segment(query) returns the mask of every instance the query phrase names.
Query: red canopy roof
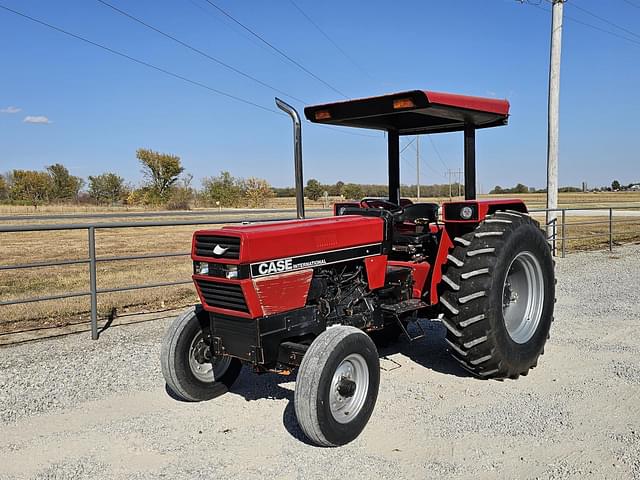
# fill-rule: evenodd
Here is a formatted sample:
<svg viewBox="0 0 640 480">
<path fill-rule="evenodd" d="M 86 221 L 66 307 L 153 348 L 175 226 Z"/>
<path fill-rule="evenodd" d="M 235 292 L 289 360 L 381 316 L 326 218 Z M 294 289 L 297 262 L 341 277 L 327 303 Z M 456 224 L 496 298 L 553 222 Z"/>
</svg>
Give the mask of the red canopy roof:
<svg viewBox="0 0 640 480">
<path fill-rule="evenodd" d="M 307 119 L 313 122 L 363 128 L 397 131 L 401 135 L 458 131 L 463 130 L 467 124 L 477 128 L 486 128 L 507 124 L 509 113 L 509 102 L 504 100 L 419 90 L 415 90 L 374 97 L 344 101 L 306 107 L 304 111 Z"/>
</svg>

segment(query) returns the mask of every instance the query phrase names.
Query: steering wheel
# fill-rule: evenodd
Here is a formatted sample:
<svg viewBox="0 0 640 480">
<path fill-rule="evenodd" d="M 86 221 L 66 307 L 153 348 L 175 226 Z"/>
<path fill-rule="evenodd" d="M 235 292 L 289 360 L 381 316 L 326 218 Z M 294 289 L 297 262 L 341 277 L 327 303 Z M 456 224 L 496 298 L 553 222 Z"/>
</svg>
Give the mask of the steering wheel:
<svg viewBox="0 0 640 480">
<path fill-rule="evenodd" d="M 387 210 L 395 215 L 399 214 L 403 212 L 403 208 L 393 203 L 386 200 L 380 199 L 365 199 L 361 201 L 361 205 L 366 208 L 370 208 Z"/>
</svg>

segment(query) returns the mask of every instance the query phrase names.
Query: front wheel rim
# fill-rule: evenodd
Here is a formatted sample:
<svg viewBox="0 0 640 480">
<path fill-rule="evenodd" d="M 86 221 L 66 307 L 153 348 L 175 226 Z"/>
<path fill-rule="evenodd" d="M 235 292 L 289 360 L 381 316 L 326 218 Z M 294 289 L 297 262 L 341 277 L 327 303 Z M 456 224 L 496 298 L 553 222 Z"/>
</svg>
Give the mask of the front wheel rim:
<svg viewBox="0 0 640 480">
<path fill-rule="evenodd" d="M 541 321 L 544 303 L 544 294 L 545 282 L 540 262 L 530 251 L 522 251 L 511 262 L 503 285 L 502 296 L 502 310 L 505 326 L 509 335 L 514 342 L 521 344 L 528 342 L 534 335 Z"/>
<path fill-rule="evenodd" d="M 366 361 L 362 355 L 354 353 L 344 358 L 334 373 L 331 384 L 331 388 L 329 397 L 331 414 L 338 423 L 345 424 L 350 422 L 357 417 L 364 405 L 366 400 L 369 388 L 369 369 Z"/>
<path fill-rule="evenodd" d="M 227 356 L 212 356 L 209 345 L 205 341 L 203 333 L 199 332 L 192 341 L 189 350 L 189 366 L 192 373 L 196 379 L 204 383 L 213 383 L 219 380 L 226 372 L 231 362 L 231 357 Z"/>
</svg>

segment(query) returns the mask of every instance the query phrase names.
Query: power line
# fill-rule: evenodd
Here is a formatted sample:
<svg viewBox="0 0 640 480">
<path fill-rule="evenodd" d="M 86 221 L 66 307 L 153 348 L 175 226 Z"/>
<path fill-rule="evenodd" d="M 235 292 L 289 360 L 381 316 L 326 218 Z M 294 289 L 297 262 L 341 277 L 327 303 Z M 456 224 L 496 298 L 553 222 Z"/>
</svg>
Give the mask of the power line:
<svg viewBox="0 0 640 480">
<path fill-rule="evenodd" d="M 402 153 L 410 146 L 414 143 L 417 137 L 414 137 L 411 141 L 406 144 L 400 151 L 400 153 Z"/>
<path fill-rule="evenodd" d="M 139 59 L 83 37 L 43 21 L 0 4 L 0 8 L 4 10 L 63 34 L 104 50 L 113 54 L 129 60 L 143 66 L 158 71 L 167 75 L 208 90 L 217 94 L 275 114 L 281 115 L 281 113 L 273 109 L 253 102 L 210 86 L 200 82 Z"/>
<path fill-rule="evenodd" d="M 120 9 L 104 0 L 95 0 L 110 8 L 116 12 L 144 26 L 190 50 L 232 71 L 261 85 L 274 91 L 304 104 L 309 103 L 263 81 L 199 49 L 153 26 L 125 11 Z"/>
<path fill-rule="evenodd" d="M 420 160 L 422 163 L 422 165 L 429 169 L 433 172 L 438 176 L 441 175 L 441 172 L 439 172 L 432 166 L 424 160 L 424 159 L 420 154 Z M 411 142 L 405 146 L 409 147 L 408 146 L 413 142 Z M 414 146 L 414 150 L 416 150 Z M 447 176 L 445 175 L 444 175 L 445 177 Z"/>
<path fill-rule="evenodd" d="M 210 86 L 201 82 L 197 81 L 129 55 L 88 39 L 36 18 L 12 9 L 0 4 L 0 8 L 28 20 L 73 38 L 81 41 L 138 64 L 191 84 L 202 88 L 217 94 L 246 104 L 277 115 L 284 115 L 280 112 L 275 110 Z M 373 138 L 380 138 L 376 135 L 373 135 L 356 132 L 352 132 L 326 125 L 316 125 L 329 130 L 348 135 Z"/>
<path fill-rule="evenodd" d="M 565 15 L 565 18 L 574 22 L 591 28 L 596 30 L 613 36 L 627 41 L 635 44 L 640 46 L 640 41 L 635 40 L 619 34 L 610 30 L 605 29 L 597 26 L 577 19 L 568 15 Z M 547 12 L 550 10 L 546 10 Z"/>
<path fill-rule="evenodd" d="M 420 155 L 420 160 L 424 166 L 430 169 L 438 175 L 440 175 L 440 172 L 439 172 L 422 158 L 422 155 Z M 446 169 L 450 168 L 446 165 L 442 159 L 441 157 L 440 160 L 444 166 L 445 170 Z M 412 146 L 413 150 L 417 153 L 418 153 L 418 151 L 415 146 Z M 437 151 L 436 154 L 437 152 L 439 156 L 439 154 Z"/>
<path fill-rule="evenodd" d="M 587 22 L 585 22 L 574 17 L 565 14 L 564 18 L 571 21 L 593 29 L 632 43 L 636 45 L 640 45 L 640 41 L 633 39 L 617 33 L 613 31 L 605 29 Z M 539 9 L 548 13 L 551 11 L 544 7 L 539 3 L 532 3 L 529 1 L 519 0 L 515 0 L 519 3 L 526 4 Z"/>
<path fill-rule="evenodd" d="M 275 57 L 279 57 L 276 53 L 257 40 L 246 32 L 242 30 L 235 25 L 233 25 L 225 21 L 216 14 L 212 12 L 210 8 L 206 7 L 195 0 L 186 0 L 201 11 L 210 18 L 213 19 L 220 24 L 223 25 L 230 30 L 232 30 L 236 33 L 260 48 Z"/>
<path fill-rule="evenodd" d="M 634 3 L 630 0 L 622 0 L 626 3 L 636 8 L 640 8 L 640 5 Z"/>
<path fill-rule="evenodd" d="M 284 58 L 332 90 L 345 98 L 349 98 L 348 96 L 318 76 L 275 46 L 253 30 L 248 27 L 210 0 L 204 0 L 221 13 L 241 27 Z"/>
<path fill-rule="evenodd" d="M 312 123 L 311 125 L 331 130 L 332 131 L 354 136 L 373 138 L 383 138 L 378 135 L 369 134 L 352 131 L 347 128 L 341 128 L 337 126 L 327 125 Z"/>
<path fill-rule="evenodd" d="M 437 156 L 445 168 L 446 169 L 448 169 L 449 168 L 447 164 L 444 161 L 435 143 L 430 135 L 427 135 L 433 148 L 437 155 Z"/>
<path fill-rule="evenodd" d="M 601 21 L 618 29 L 634 36 L 640 39 L 640 35 L 617 24 L 609 20 L 586 9 L 580 6 L 574 2 L 569 4 L 571 7 L 579 10 Z"/>
<path fill-rule="evenodd" d="M 289 0 L 292 5 L 299 11 L 301 15 L 305 17 L 335 48 L 349 61 L 359 70 L 373 81 L 373 79 L 370 74 L 352 57 L 317 24 L 294 0 Z"/>
<path fill-rule="evenodd" d="M 422 161 L 422 165 L 431 170 L 435 175 L 439 177 L 441 175 L 446 178 L 446 174 L 440 172 L 428 163 L 421 157 L 420 158 L 421 163 Z"/>
</svg>

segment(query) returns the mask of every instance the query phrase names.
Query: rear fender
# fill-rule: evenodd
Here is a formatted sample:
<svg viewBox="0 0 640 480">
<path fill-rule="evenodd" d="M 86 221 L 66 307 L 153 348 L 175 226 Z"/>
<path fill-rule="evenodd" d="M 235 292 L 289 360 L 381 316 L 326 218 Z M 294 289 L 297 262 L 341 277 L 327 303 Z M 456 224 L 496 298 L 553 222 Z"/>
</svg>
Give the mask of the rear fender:
<svg viewBox="0 0 640 480">
<path fill-rule="evenodd" d="M 445 224 L 476 224 L 484 220 L 486 216 L 500 210 L 512 210 L 524 213 L 528 212 L 526 205 L 521 199 L 489 199 L 487 200 L 471 200 L 456 202 L 445 202 L 442 206 L 442 216 Z M 462 219 L 460 212 L 465 207 L 470 207 L 472 211 L 472 216 L 468 219 Z"/>
</svg>

